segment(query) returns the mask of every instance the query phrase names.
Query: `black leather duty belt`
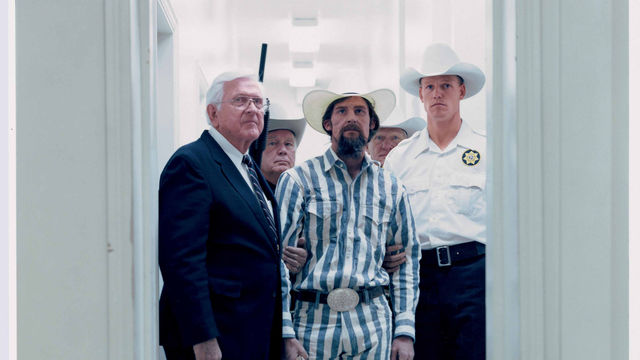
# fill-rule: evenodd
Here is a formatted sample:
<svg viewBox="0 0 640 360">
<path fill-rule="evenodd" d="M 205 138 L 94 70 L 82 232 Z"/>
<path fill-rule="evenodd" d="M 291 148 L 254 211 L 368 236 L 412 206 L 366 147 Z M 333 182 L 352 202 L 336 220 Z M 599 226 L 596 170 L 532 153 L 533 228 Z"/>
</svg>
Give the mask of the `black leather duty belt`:
<svg viewBox="0 0 640 360">
<path fill-rule="evenodd" d="M 300 291 L 294 291 L 295 300 L 325 304 L 328 304 L 327 300 L 330 293 L 321 292 L 317 291 L 305 290 Z M 370 300 L 378 297 L 383 295 L 384 291 L 382 286 L 378 286 L 370 288 L 355 291 L 359 298 L 359 303 L 369 303 Z M 340 290 L 341 289 L 336 289 L 332 291 Z"/>
<path fill-rule="evenodd" d="M 485 245 L 476 241 L 449 246 L 442 246 L 427 250 L 422 250 L 422 255 L 421 266 L 442 267 L 447 267 L 466 260 L 485 255 Z"/>
</svg>

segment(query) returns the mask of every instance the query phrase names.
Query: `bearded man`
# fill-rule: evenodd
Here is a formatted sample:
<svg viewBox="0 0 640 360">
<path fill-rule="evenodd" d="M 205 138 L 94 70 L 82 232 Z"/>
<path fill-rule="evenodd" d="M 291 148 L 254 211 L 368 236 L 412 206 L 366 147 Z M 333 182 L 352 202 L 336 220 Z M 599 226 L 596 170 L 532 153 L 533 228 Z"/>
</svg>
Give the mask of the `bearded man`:
<svg viewBox="0 0 640 360">
<path fill-rule="evenodd" d="M 313 129 L 331 136 L 331 146 L 325 153 L 285 172 L 280 177 L 276 191 L 281 210 L 283 246 L 293 246 L 300 235 L 306 239 L 309 257 L 293 283 L 295 307 L 292 313 L 285 311 L 283 315 L 283 334 L 287 359 L 295 359 L 299 356 L 315 359 L 413 359 L 414 314 L 418 296 L 418 268 L 420 252 L 407 195 L 401 183 L 389 172 L 381 168 L 365 152 L 365 147 L 380 125 L 380 119 L 385 119 L 395 107 L 395 95 L 387 88 L 367 93 L 338 93 L 322 90 L 311 91 L 303 100 L 303 109 L 306 120 Z M 390 275 L 382 268 L 385 252 L 388 245 L 402 245 L 408 260 Z M 289 283 L 283 285 L 284 309 L 289 309 Z M 383 293 L 383 287 L 389 285 L 392 309 Z"/>
</svg>

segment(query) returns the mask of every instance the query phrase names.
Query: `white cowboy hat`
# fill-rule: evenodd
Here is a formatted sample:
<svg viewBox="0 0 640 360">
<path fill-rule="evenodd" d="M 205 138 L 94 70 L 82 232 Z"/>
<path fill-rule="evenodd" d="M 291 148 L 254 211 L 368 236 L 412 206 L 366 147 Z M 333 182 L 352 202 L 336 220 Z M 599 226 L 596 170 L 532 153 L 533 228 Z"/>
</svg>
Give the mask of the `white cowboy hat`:
<svg viewBox="0 0 640 360">
<path fill-rule="evenodd" d="M 420 79 L 424 77 L 443 75 L 457 75 L 463 78 L 466 89 L 466 93 L 464 98 L 469 98 L 478 93 L 482 88 L 485 82 L 485 76 L 481 69 L 474 65 L 469 63 L 460 62 L 458 56 L 448 45 L 439 43 L 428 46 L 424 53 L 420 72 L 410 67 L 403 72 L 400 78 L 400 83 L 403 89 L 415 96 L 419 96 Z"/>
<path fill-rule="evenodd" d="M 329 104 L 338 99 L 354 96 L 358 96 L 367 99 L 372 105 L 381 123 L 387 118 L 395 107 L 396 97 L 392 90 L 388 89 L 379 89 L 368 93 L 352 92 L 335 93 L 327 90 L 314 90 L 305 95 L 302 107 L 307 123 L 315 130 L 323 134 L 327 134 L 322 125 L 322 118 Z"/>
<path fill-rule="evenodd" d="M 269 108 L 268 132 L 282 129 L 291 131 L 294 135 L 296 140 L 296 147 L 299 146 L 306 128 L 306 123 L 305 119 L 299 111 L 291 112 L 287 112 L 285 108 L 276 103 L 272 103 Z"/>
<path fill-rule="evenodd" d="M 380 124 L 380 128 L 399 128 L 403 130 L 407 133 L 407 137 L 411 137 L 414 133 L 421 130 L 426 126 L 426 122 L 422 118 L 418 117 L 412 117 L 402 121 L 401 119 L 403 118 L 397 108 L 385 122 Z"/>
</svg>

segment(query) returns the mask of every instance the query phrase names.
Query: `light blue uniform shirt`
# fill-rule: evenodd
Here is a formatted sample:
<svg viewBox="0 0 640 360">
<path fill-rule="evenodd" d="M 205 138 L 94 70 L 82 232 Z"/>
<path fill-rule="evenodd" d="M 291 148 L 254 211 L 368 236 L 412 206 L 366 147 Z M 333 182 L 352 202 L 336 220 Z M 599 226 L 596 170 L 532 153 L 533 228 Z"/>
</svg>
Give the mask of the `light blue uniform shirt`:
<svg viewBox="0 0 640 360">
<path fill-rule="evenodd" d="M 351 288 L 356 290 L 391 284 L 390 294 L 396 327 L 394 337 L 405 335 L 414 338 L 414 319 L 418 297 L 420 246 L 415 234 L 415 226 L 405 189 L 392 173 L 381 168 L 366 155 L 360 172 L 353 180 L 349 174 L 345 163 L 339 159 L 331 148 L 322 155 L 284 172 L 279 179 L 276 191 L 276 198 L 280 206 L 283 246 L 295 246 L 300 235 L 306 239 L 306 247 L 309 253 L 307 261 L 293 284 L 294 290 L 313 290 L 327 292 L 337 288 Z M 403 244 L 408 261 L 390 276 L 382 267 L 386 245 Z M 291 283 L 283 278 L 283 334 L 285 338 L 294 336 L 289 307 L 290 300 L 289 291 Z"/>
</svg>

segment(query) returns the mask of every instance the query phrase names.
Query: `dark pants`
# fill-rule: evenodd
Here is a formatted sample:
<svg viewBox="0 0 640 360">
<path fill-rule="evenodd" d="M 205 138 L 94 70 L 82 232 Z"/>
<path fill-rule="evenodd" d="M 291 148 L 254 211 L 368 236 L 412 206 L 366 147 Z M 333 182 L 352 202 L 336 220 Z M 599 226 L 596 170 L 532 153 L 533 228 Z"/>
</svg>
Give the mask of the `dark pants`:
<svg viewBox="0 0 640 360">
<path fill-rule="evenodd" d="M 195 360 L 195 355 L 192 347 L 186 348 L 171 348 L 163 347 L 167 360 Z"/>
<path fill-rule="evenodd" d="M 474 359 L 482 360 L 486 359 L 485 300 L 485 255 L 456 263 L 447 267 L 439 267 L 435 265 L 420 266 L 420 297 L 416 312 L 415 360 L 446 359 Z"/>
</svg>

